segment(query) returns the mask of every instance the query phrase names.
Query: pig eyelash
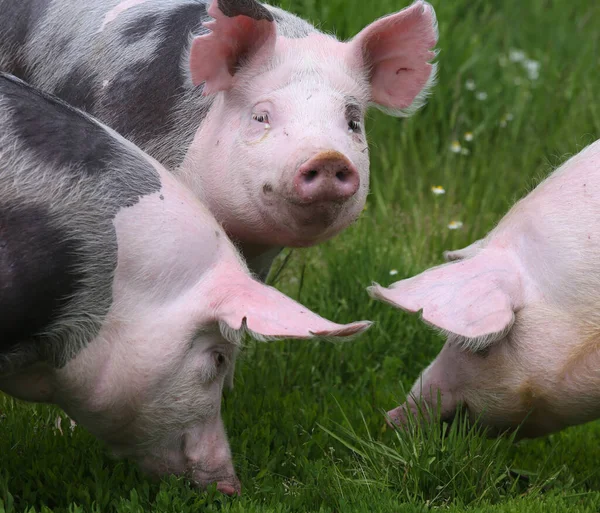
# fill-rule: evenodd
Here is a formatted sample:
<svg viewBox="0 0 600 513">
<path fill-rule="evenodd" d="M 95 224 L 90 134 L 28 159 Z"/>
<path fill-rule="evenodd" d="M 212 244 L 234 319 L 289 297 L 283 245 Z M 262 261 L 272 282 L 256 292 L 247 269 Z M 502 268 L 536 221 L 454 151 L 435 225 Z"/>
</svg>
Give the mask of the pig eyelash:
<svg viewBox="0 0 600 513">
<path fill-rule="evenodd" d="M 260 114 L 252 114 L 252 119 L 257 122 L 267 124 L 269 123 L 269 119 L 267 114 L 266 113 L 262 113 Z"/>
<path fill-rule="evenodd" d="M 361 123 L 357 121 L 351 119 L 348 123 L 348 131 L 351 133 L 357 133 L 361 131 Z"/>
</svg>

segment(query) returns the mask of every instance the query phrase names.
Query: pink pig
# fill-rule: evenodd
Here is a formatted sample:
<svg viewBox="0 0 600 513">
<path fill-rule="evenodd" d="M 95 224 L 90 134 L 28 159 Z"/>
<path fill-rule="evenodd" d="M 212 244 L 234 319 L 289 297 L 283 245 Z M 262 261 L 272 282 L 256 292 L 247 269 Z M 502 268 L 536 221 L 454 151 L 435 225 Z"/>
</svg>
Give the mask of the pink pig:
<svg viewBox="0 0 600 513">
<path fill-rule="evenodd" d="M 447 334 L 447 342 L 438 357 L 422 374 L 412 389 L 405 404 L 389 412 L 390 419 L 399 424 L 406 422 L 407 408 L 416 411 L 418 399 L 439 407 L 443 419 L 451 419 L 458 407 L 465 408 L 471 420 L 479 418 L 492 434 L 520 427 L 518 437 L 535 437 L 600 418 L 600 141 L 597 141 L 566 162 L 525 198 L 518 202 L 486 237 L 461 250 L 446 253 L 447 264 L 429 270 L 413 278 L 400 281 L 387 288 L 376 285 L 369 290 L 372 296 L 410 312 L 421 312 L 425 322 Z M 436 404 L 441 393 L 441 405 Z"/>
</svg>

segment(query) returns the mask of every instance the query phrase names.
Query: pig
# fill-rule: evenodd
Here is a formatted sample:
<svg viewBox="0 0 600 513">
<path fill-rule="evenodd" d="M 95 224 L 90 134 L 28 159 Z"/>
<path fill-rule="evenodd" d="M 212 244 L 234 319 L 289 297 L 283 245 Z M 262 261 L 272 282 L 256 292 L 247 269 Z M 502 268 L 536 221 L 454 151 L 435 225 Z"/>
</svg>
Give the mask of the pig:
<svg viewBox="0 0 600 513">
<path fill-rule="evenodd" d="M 100 0 L 89 2 L 75 0 L 0 0 L 0 67 L 90 113 L 141 148 L 172 171 L 201 199 L 237 244 L 253 271 L 264 280 L 275 257 L 283 247 L 309 247 L 331 238 L 355 221 L 364 207 L 369 185 L 369 153 L 364 124 L 365 111 L 372 105 L 394 116 L 407 116 L 423 105 L 435 78 L 434 48 L 438 40 L 435 12 L 429 3 L 419 0 L 403 10 L 369 24 L 349 42 L 342 42 L 286 11 L 251 0 Z"/>
<path fill-rule="evenodd" d="M 446 252 L 446 263 L 385 288 L 376 284 L 369 289 L 372 296 L 409 312 L 420 312 L 424 322 L 448 336 L 439 355 L 421 374 L 403 405 L 389 412 L 390 421 L 405 426 L 410 411 L 424 421 L 430 411 L 439 412 L 442 419 L 451 420 L 460 407 L 471 422 L 478 420 L 491 437 L 510 431 L 517 439 L 537 437 L 600 418 L 600 141 L 596 141 L 568 160 L 514 206 L 484 238 L 461 250 Z M 424 410 L 425 419 L 419 413 Z"/>
<path fill-rule="evenodd" d="M 134 458 L 149 474 L 184 473 L 200 487 L 214 482 L 219 490 L 230 495 L 240 491 L 220 413 L 221 389 L 232 380 L 233 366 L 244 332 L 261 341 L 281 338 L 348 337 L 368 329 L 369 322 L 341 325 L 325 320 L 274 289 L 254 280 L 234 245 L 204 205 L 164 167 L 116 133 L 93 118 L 7 74 L 0 74 L 0 357 L 0 390 L 22 400 L 58 404 L 70 417 L 106 443 L 116 456 Z"/>
</svg>

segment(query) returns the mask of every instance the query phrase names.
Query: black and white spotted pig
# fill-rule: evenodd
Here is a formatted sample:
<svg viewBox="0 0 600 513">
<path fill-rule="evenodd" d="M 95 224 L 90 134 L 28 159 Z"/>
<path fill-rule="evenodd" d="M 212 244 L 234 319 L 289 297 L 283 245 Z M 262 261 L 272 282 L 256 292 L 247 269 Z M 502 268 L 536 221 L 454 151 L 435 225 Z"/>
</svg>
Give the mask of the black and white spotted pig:
<svg viewBox="0 0 600 513">
<path fill-rule="evenodd" d="M 312 246 L 339 233 L 357 218 L 364 206 L 369 183 L 369 154 L 363 122 L 369 104 L 395 115 L 408 115 L 423 103 L 435 76 L 435 66 L 430 63 L 437 40 L 437 26 L 433 7 L 421 0 L 364 28 L 353 40 L 343 43 L 286 11 L 250 0 L 0 0 L 0 67 L 98 117 L 177 174 L 206 205 L 239 244 L 252 269 L 264 277 L 281 246 Z"/>
<path fill-rule="evenodd" d="M 210 213 L 195 196 L 160 165 L 116 133 L 69 106 L 38 91 L 9 75 L 0 74 L 0 390 L 24 400 L 57 403 L 75 420 L 107 443 L 116 454 L 135 458 L 146 470 L 156 473 L 186 473 L 199 485 L 215 482 L 221 491 L 234 494 L 239 488 L 220 414 L 220 398 L 225 379 L 232 371 L 237 347 L 244 330 L 260 339 L 285 337 L 346 336 L 365 330 L 368 322 L 340 326 L 321 318 L 279 292 L 252 279 L 240 256 Z"/>
</svg>

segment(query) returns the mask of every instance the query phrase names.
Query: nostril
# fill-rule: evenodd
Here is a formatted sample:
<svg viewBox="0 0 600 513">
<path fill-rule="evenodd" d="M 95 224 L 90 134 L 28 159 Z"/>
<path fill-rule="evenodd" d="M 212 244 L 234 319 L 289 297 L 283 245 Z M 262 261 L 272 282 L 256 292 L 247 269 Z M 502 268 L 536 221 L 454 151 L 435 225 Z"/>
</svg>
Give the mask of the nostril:
<svg viewBox="0 0 600 513">
<path fill-rule="evenodd" d="M 318 171 L 316 170 L 311 170 L 305 173 L 305 182 L 309 183 L 313 181 L 317 177 L 318 173 Z"/>
<path fill-rule="evenodd" d="M 350 173 L 346 170 L 342 171 L 338 171 L 336 174 L 337 181 L 338 180 L 342 182 L 346 182 L 348 178 Z"/>
</svg>

